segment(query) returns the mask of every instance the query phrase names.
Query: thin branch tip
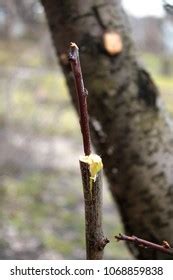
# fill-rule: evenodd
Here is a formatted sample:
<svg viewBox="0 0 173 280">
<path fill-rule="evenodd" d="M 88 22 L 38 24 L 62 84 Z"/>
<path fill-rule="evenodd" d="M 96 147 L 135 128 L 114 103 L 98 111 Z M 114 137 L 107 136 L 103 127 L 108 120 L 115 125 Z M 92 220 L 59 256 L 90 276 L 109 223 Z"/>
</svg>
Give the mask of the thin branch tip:
<svg viewBox="0 0 173 280">
<path fill-rule="evenodd" d="M 152 249 L 156 251 L 159 251 L 166 254 L 173 255 L 173 248 L 171 247 L 170 246 L 168 242 L 164 240 L 161 245 L 148 241 L 144 239 L 138 238 L 139 237 L 132 235 L 133 236 L 129 236 L 124 234 L 119 233 L 119 235 L 115 236 L 116 241 L 121 241 L 121 240 L 133 243 L 138 246 L 147 249 Z"/>
<path fill-rule="evenodd" d="M 70 48 L 74 48 L 78 50 L 79 50 L 79 48 L 76 43 L 72 42 L 70 42 Z"/>
</svg>

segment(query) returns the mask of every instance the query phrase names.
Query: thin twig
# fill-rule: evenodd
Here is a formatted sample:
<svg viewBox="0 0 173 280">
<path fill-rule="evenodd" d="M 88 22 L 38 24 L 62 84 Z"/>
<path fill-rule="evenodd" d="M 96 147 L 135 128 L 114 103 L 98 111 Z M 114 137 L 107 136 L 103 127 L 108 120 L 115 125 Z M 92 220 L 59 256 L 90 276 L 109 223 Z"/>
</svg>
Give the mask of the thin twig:
<svg viewBox="0 0 173 280">
<path fill-rule="evenodd" d="M 78 104 L 80 116 L 80 122 L 81 130 L 83 138 L 83 143 L 84 151 L 85 155 L 90 155 L 91 153 L 90 136 L 89 125 L 88 116 L 87 101 L 87 97 L 88 93 L 84 86 L 81 68 L 80 64 L 78 48 L 76 44 L 75 43 L 71 43 L 70 45 L 69 60 L 70 61 L 75 80 L 76 89 L 78 97 Z"/>
<path fill-rule="evenodd" d="M 161 245 L 154 243 L 148 241 L 137 237 L 135 236 L 128 236 L 124 234 L 120 234 L 117 236 L 115 236 L 115 238 L 117 241 L 124 240 L 124 241 L 131 242 L 137 245 L 138 246 L 155 250 L 155 251 L 159 251 L 166 254 L 173 255 L 173 250 L 168 243 L 169 242 L 163 241 L 162 245 Z"/>
</svg>

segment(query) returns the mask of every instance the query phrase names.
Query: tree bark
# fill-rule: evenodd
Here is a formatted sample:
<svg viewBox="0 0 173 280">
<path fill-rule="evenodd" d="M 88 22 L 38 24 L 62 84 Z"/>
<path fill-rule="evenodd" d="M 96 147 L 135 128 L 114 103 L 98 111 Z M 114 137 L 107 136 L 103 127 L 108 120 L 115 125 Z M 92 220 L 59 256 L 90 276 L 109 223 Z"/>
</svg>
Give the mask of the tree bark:
<svg viewBox="0 0 173 280">
<path fill-rule="evenodd" d="M 83 184 L 84 199 L 85 209 L 85 223 L 86 245 L 86 258 L 89 260 L 99 260 L 103 259 L 104 249 L 104 248 L 109 241 L 108 239 L 104 237 L 103 233 L 102 224 L 102 190 L 101 173 L 99 172 L 95 181 L 92 182 L 93 186 L 91 191 L 90 187 L 91 181 L 90 177 L 89 164 L 86 163 L 80 160 L 80 165 Z"/>
<path fill-rule="evenodd" d="M 118 204 L 127 235 L 136 235 L 151 242 L 160 243 L 165 240 L 173 247 L 173 143 L 173 134 L 168 117 L 160 105 L 158 91 L 149 74 L 138 64 L 131 39 L 127 20 L 119 0 L 90 0 L 86 1 L 74 0 L 41 0 L 45 10 L 53 41 L 59 60 L 65 75 L 74 104 L 76 104 L 74 90 L 73 79 L 66 55 L 70 40 L 78 44 L 80 51 L 81 63 L 85 84 L 89 93 L 88 100 L 92 140 L 98 154 L 102 156 L 105 172 L 108 179 L 113 197 Z M 104 37 L 107 32 L 116 32 L 122 41 L 122 51 L 113 55 L 105 48 Z M 137 247 L 133 244 L 127 244 L 136 258 L 143 259 L 162 259 L 169 257 L 158 252 Z"/>
</svg>

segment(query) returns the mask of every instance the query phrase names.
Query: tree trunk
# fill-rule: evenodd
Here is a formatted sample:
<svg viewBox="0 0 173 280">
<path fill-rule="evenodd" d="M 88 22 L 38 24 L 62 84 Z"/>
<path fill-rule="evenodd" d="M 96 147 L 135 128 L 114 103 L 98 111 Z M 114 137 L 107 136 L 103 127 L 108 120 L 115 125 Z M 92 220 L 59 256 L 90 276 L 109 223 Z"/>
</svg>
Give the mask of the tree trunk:
<svg viewBox="0 0 173 280">
<path fill-rule="evenodd" d="M 166 239 L 173 247 L 173 132 L 170 127 L 169 121 L 165 113 L 159 105 L 160 98 L 157 89 L 148 73 L 138 65 L 130 35 L 127 20 L 119 0 L 90 0 L 86 1 L 74 0 L 63 1 L 59 0 L 41 0 L 45 10 L 56 51 L 67 81 L 72 98 L 75 105 L 75 99 L 73 79 L 66 55 L 70 40 L 78 44 L 80 51 L 81 62 L 85 84 L 89 93 L 88 97 L 92 140 L 98 154 L 102 156 L 105 172 L 108 179 L 113 197 L 118 204 L 127 235 L 135 235 L 152 242 L 161 243 Z M 137 248 L 133 245 L 128 244 L 135 257 L 142 259 L 165 259 L 166 255 L 142 248 Z M 120 35 L 119 41 L 123 46 L 117 52 L 111 53 L 105 42 L 105 34 L 111 34 L 114 41 L 114 32 Z"/>
</svg>

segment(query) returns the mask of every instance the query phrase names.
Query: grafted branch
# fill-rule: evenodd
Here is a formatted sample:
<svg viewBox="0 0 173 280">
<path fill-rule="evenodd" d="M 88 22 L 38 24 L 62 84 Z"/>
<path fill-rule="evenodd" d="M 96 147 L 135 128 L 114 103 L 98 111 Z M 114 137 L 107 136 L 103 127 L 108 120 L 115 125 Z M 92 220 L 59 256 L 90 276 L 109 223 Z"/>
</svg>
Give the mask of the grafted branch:
<svg viewBox="0 0 173 280">
<path fill-rule="evenodd" d="M 102 186 L 101 179 L 102 159 L 97 155 L 91 154 L 90 139 L 89 123 L 88 119 L 87 100 L 87 90 L 85 89 L 82 74 L 79 57 L 78 48 L 75 43 L 71 43 L 70 46 L 69 58 L 74 76 L 78 101 L 79 110 L 80 116 L 80 122 L 81 130 L 83 138 L 83 144 L 85 156 L 80 157 L 80 166 L 83 185 L 84 200 L 85 206 L 85 224 L 86 246 L 86 255 L 87 259 L 102 259 L 105 245 L 110 241 L 106 238 L 104 238 L 102 227 Z"/>
</svg>

